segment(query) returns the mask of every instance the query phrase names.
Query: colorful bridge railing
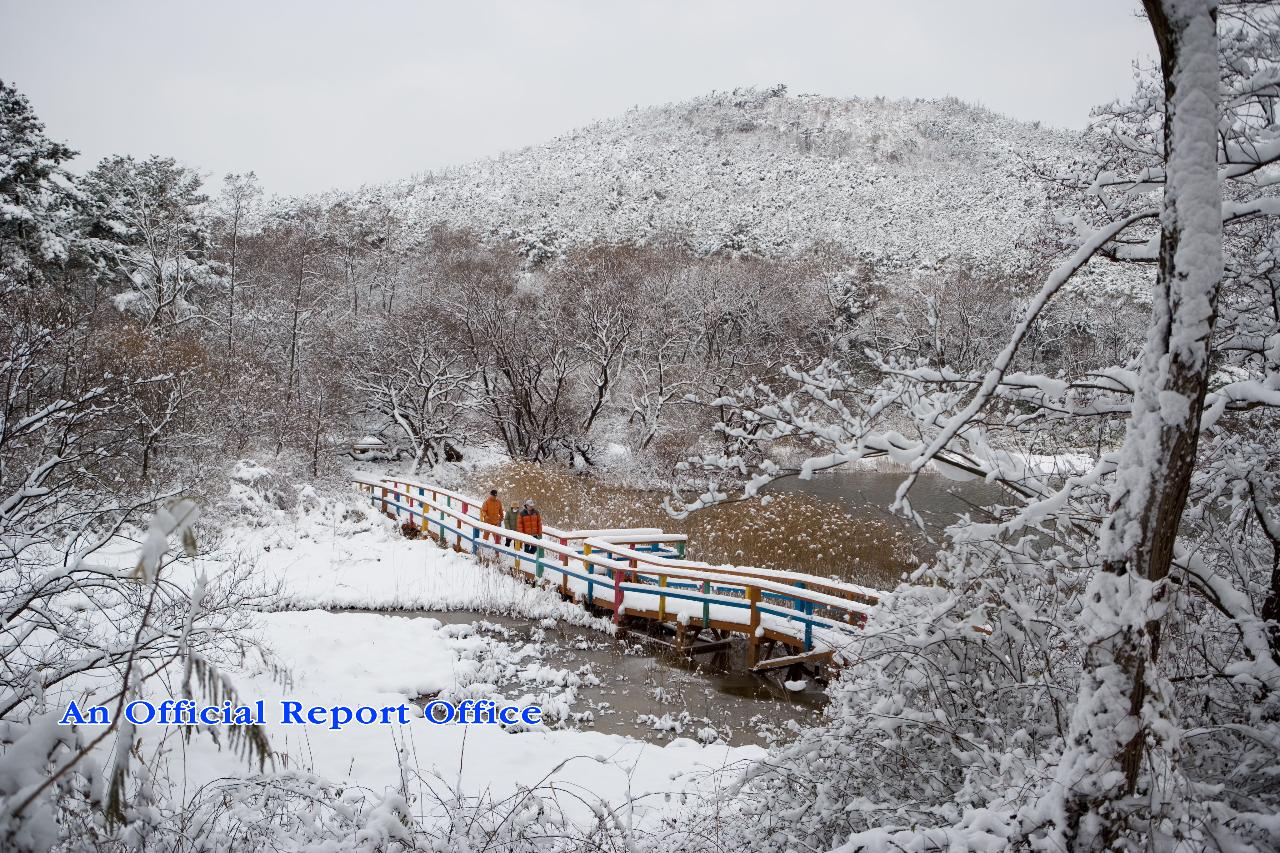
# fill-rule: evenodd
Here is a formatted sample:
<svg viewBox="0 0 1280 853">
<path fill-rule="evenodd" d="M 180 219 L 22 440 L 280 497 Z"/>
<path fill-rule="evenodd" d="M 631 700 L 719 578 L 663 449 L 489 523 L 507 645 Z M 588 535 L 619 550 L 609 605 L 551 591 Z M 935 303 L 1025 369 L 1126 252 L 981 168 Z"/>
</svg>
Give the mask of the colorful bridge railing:
<svg viewBox="0 0 1280 853">
<path fill-rule="evenodd" d="M 623 616 L 674 623 L 680 633 L 688 626 L 746 634 L 750 664 L 757 662 L 759 642 L 766 638 L 803 651 L 838 649 L 850 633 L 858 630 L 882 594 L 877 590 L 802 573 L 749 567 L 720 566 L 684 559 L 687 537 L 654 529 L 562 530 L 544 524 L 544 537 L 536 538 L 480 521 L 477 500 L 432 484 L 393 478 L 359 477 L 354 482 L 386 516 L 413 522 L 426 531 L 473 553 L 493 553 L 511 560 L 514 568 L 534 582 L 558 587 L 565 596 L 614 612 L 616 622 Z"/>
</svg>

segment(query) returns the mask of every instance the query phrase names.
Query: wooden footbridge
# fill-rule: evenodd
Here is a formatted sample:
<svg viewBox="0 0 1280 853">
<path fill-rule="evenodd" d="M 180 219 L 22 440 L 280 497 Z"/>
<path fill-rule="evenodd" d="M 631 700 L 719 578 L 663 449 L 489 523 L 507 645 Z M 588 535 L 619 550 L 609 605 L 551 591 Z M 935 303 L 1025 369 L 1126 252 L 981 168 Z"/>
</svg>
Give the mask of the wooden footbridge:
<svg viewBox="0 0 1280 853">
<path fill-rule="evenodd" d="M 544 536 L 537 538 L 479 521 L 480 501 L 432 484 L 397 478 L 356 477 L 355 484 L 388 517 L 413 524 L 459 549 L 482 556 L 495 555 L 529 583 L 558 589 L 562 596 L 594 610 L 610 611 L 619 626 L 646 626 L 672 637 L 668 640 L 646 636 L 688 654 L 727 650 L 735 635 L 746 636 L 748 664 L 755 672 L 827 663 L 862 625 L 881 594 L 878 590 L 802 573 L 769 569 L 714 565 L 686 559 L 687 537 L 653 528 L 594 530 L 564 530 L 544 525 Z"/>
</svg>

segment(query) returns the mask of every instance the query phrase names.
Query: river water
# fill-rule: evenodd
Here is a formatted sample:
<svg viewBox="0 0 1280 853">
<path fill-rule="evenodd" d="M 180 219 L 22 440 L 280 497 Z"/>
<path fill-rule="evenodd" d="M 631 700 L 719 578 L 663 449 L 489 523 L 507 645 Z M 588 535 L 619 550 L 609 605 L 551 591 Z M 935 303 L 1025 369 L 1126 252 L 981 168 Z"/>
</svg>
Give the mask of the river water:
<svg viewBox="0 0 1280 853">
<path fill-rule="evenodd" d="M 611 484 L 561 468 L 524 463 L 511 463 L 468 477 L 461 489 L 479 496 L 496 487 L 506 505 L 534 498 L 546 523 L 563 528 L 656 527 L 689 535 L 689 558 L 715 563 L 796 570 L 887 589 L 936 550 L 913 525 L 887 511 L 903 474 L 850 470 L 821 474 L 806 482 L 794 477 L 777 482 L 769 489 L 774 498 L 767 505 L 758 500 L 710 507 L 683 519 L 673 519 L 661 508 L 665 493 Z M 934 474 L 922 475 L 911 492 L 912 504 L 933 534 L 974 506 L 998 500 L 1000 488 L 980 482 L 955 482 Z"/>
<path fill-rule="evenodd" d="M 817 721 L 826 702 L 822 686 L 810 680 L 785 682 L 779 678 L 764 678 L 747 674 L 742 649 L 694 660 L 679 656 L 655 653 L 651 647 L 576 626 L 468 611 L 400 613 L 394 615 L 438 620 L 460 636 L 483 641 L 466 649 L 486 664 L 477 677 L 484 686 L 514 701 L 525 695 L 540 702 L 550 725 L 594 730 L 662 743 L 681 736 L 708 743 L 765 744 L 787 738 L 800 727 Z M 471 685 L 461 685 L 458 696 L 476 698 Z M 423 696 L 416 701 L 422 706 L 437 696 Z"/>
<path fill-rule="evenodd" d="M 906 474 L 858 470 L 838 470 L 820 474 L 809 480 L 790 478 L 778 481 L 769 490 L 774 493 L 801 493 L 843 507 L 853 513 L 879 518 L 885 517 Z M 953 481 L 936 474 L 922 474 L 908 493 L 912 508 L 921 515 L 930 530 L 936 532 L 957 520 L 964 514 L 979 511 L 981 507 L 999 502 L 1004 494 L 1000 487 L 980 481 Z"/>
</svg>

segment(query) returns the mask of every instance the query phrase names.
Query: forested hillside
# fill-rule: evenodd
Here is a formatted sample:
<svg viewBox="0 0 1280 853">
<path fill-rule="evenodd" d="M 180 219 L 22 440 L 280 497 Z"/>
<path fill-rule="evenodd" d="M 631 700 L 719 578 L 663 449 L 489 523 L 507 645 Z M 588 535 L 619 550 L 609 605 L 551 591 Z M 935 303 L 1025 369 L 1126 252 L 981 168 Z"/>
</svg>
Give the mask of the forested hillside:
<svg viewBox="0 0 1280 853">
<path fill-rule="evenodd" d="M 771 257 L 794 257 L 827 243 L 861 260 L 897 270 L 953 264 L 1016 275 L 1043 265 L 1046 234 L 1062 203 L 1055 195 L 1062 169 L 1086 155 L 1087 145 L 1081 134 L 1029 125 L 955 99 L 907 101 L 791 95 L 783 85 L 770 90 L 740 89 L 658 107 L 638 108 L 528 149 L 357 194 L 366 200 L 384 199 L 415 225 L 445 224 L 512 241 L 523 255 L 537 262 L 586 245 L 678 242 L 700 254 L 743 252 Z M 1130 288 L 1142 277 L 1102 265 L 1091 278 Z"/>
</svg>

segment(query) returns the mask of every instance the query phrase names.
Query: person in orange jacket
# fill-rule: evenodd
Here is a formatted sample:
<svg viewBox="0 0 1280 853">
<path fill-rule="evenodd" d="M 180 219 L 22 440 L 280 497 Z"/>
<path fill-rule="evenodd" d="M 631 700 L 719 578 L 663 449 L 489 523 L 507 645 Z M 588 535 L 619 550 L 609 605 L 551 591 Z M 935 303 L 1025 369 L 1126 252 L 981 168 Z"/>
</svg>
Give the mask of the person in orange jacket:
<svg viewBox="0 0 1280 853">
<path fill-rule="evenodd" d="M 536 538 L 541 538 L 543 530 L 541 516 L 531 499 L 524 502 L 524 506 L 517 517 L 517 531 Z M 523 550 L 528 553 L 534 553 L 538 548 L 531 544 L 525 544 Z"/>
<path fill-rule="evenodd" d="M 498 495 L 498 490 L 492 489 L 483 504 L 480 511 L 480 520 L 488 525 L 501 526 L 503 519 L 503 507 Z M 488 541 L 491 535 L 490 531 L 483 531 L 482 537 L 484 541 Z M 498 541 L 498 534 L 492 534 L 494 541 Z"/>
</svg>

